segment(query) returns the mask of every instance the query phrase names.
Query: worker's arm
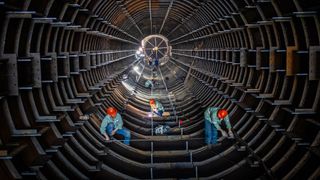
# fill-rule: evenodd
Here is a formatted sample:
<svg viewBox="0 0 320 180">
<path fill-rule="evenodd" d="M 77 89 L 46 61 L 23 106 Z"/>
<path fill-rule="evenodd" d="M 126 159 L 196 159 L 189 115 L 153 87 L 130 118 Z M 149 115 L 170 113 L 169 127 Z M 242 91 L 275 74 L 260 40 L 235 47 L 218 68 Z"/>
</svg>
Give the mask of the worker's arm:
<svg viewBox="0 0 320 180">
<path fill-rule="evenodd" d="M 156 103 L 157 109 L 159 111 L 164 111 L 164 109 L 163 105 L 159 102 Z"/>
<path fill-rule="evenodd" d="M 218 120 L 212 120 L 212 122 L 216 128 L 217 130 L 221 131 L 222 130 L 220 126 L 217 121 Z"/>
<path fill-rule="evenodd" d="M 225 132 L 215 120 L 213 124 L 214 124 L 214 125 L 217 129 L 217 130 L 221 132 L 222 136 L 227 137 L 227 135 L 226 130 Z"/>
<path fill-rule="evenodd" d="M 226 124 L 227 130 L 228 128 L 228 133 L 230 138 L 234 138 L 234 135 L 231 129 L 231 125 L 229 120 L 229 116 L 226 116 L 224 119 L 224 120 Z"/>
<path fill-rule="evenodd" d="M 227 137 L 227 133 L 221 128 L 218 122 L 219 120 L 217 117 L 217 111 L 216 111 L 212 113 L 211 114 L 211 122 L 213 123 L 217 130 L 221 132 L 222 136 Z"/>
<path fill-rule="evenodd" d="M 153 113 L 157 113 L 158 112 L 157 108 L 155 108 L 151 107 L 151 112 Z"/>
<path fill-rule="evenodd" d="M 102 122 L 100 128 L 100 133 L 104 135 L 104 136 L 107 141 L 110 140 L 110 139 L 106 132 L 106 128 L 108 123 L 107 117 L 105 117 Z"/>
<path fill-rule="evenodd" d="M 112 135 L 114 135 L 115 134 L 117 130 L 122 129 L 123 125 L 123 121 L 121 115 L 119 114 L 117 114 L 115 121 L 117 121 L 115 129 L 112 131 Z"/>
<path fill-rule="evenodd" d="M 115 134 L 118 129 L 119 128 L 116 128 L 111 132 L 112 136 L 115 135 Z"/>
<path fill-rule="evenodd" d="M 106 132 L 102 134 L 104 135 L 106 140 L 109 141 L 110 139 Z"/>
<path fill-rule="evenodd" d="M 229 116 L 227 115 L 224 119 L 224 120 L 226 124 L 227 129 L 230 130 L 231 129 L 231 125 L 229 120 Z"/>
</svg>

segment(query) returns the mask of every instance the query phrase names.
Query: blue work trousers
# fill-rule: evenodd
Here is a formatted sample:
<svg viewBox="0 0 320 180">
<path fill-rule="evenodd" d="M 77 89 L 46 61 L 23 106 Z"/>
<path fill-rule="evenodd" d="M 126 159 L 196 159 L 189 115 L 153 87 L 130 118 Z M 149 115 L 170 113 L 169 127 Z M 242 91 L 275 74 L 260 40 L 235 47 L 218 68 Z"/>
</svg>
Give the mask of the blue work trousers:
<svg viewBox="0 0 320 180">
<path fill-rule="evenodd" d="M 131 137 L 130 132 L 128 129 L 124 128 L 120 129 L 118 129 L 115 134 L 118 134 L 123 136 L 124 138 L 124 144 L 129 145 L 130 145 L 130 141 Z M 113 123 L 109 123 L 106 128 L 106 132 L 110 138 L 111 136 L 112 138 L 112 132 L 115 128 Z"/>
<path fill-rule="evenodd" d="M 215 126 L 214 125 L 214 124 L 207 120 L 203 120 L 205 121 L 205 143 L 208 144 L 215 144 L 217 143 L 218 133 L 218 132 Z"/>
</svg>

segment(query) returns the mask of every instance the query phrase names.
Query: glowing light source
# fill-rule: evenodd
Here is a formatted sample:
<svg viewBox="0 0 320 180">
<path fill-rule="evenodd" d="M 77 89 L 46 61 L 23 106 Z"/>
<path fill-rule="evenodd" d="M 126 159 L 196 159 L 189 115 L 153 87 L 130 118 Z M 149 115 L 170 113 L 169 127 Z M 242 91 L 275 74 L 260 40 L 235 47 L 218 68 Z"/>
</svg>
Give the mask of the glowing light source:
<svg viewBox="0 0 320 180">
<path fill-rule="evenodd" d="M 124 81 L 120 82 L 124 85 L 124 87 L 130 91 L 133 91 L 135 87 L 128 83 Z"/>
<path fill-rule="evenodd" d="M 134 66 L 133 69 L 138 75 L 139 73 L 139 67 L 138 66 Z"/>
<path fill-rule="evenodd" d="M 139 51 L 142 52 L 143 51 L 142 47 L 139 47 Z"/>
<path fill-rule="evenodd" d="M 141 51 L 137 50 L 136 53 L 138 55 L 142 54 L 141 53 Z"/>
<path fill-rule="evenodd" d="M 123 76 L 122 76 L 124 80 L 128 79 L 128 75 L 127 74 L 123 74 Z"/>
</svg>

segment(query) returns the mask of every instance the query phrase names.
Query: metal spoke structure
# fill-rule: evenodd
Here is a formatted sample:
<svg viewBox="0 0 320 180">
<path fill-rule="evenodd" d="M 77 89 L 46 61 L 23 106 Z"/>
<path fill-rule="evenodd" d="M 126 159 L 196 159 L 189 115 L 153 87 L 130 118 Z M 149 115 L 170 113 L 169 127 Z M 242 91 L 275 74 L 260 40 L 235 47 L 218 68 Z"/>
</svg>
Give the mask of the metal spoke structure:
<svg viewBox="0 0 320 180">
<path fill-rule="evenodd" d="M 186 179 L 320 179 L 320 35 L 320 0 L 0 0 L 0 179 Z M 225 138 L 218 132 L 218 144 L 212 145 L 204 141 L 209 137 L 208 122 L 203 115 L 208 107 L 219 107 L 228 111 L 233 137 Z M 108 107 L 115 107 L 123 118 L 123 131 L 118 131 L 109 142 L 100 128 Z M 167 115 L 149 116 L 151 98 L 159 99 Z M 151 89 L 146 87 L 151 79 L 157 83 Z M 131 139 L 129 147 L 126 141 L 130 135 Z M 227 130 L 221 121 L 221 128 Z M 161 126 L 167 130 L 161 132 Z"/>
<path fill-rule="evenodd" d="M 141 43 L 144 55 L 145 55 L 145 59 L 149 61 L 153 61 L 158 60 L 160 65 L 164 65 L 167 61 L 169 61 L 171 54 L 171 47 L 167 38 L 161 35 L 157 34 L 155 35 L 150 35 L 144 38 Z"/>
</svg>

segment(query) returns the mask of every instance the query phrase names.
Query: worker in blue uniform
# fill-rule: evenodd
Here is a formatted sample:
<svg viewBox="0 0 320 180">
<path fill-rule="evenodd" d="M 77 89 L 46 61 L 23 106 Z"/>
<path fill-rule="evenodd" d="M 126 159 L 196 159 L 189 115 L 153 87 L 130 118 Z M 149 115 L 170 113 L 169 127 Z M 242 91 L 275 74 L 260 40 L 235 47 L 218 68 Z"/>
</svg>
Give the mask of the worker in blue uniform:
<svg viewBox="0 0 320 180">
<path fill-rule="evenodd" d="M 163 106 L 159 101 L 154 99 L 150 99 L 150 100 L 149 104 L 150 102 L 151 112 L 153 112 L 155 114 L 159 115 L 157 116 L 162 116 L 164 112 L 164 108 Z"/>
<path fill-rule="evenodd" d="M 148 88 L 153 88 L 154 86 L 153 80 L 148 79 L 145 83 L 145 87 Z"/>
<path fill-rule="evenodd" d="M 107 114 L 103 120 L 100 127 L 100 133 L 104 135 L 106 140 L 109 141 L 111 137 L 115 135 L 116 134 L 122 135 L 124 138 L 124 144 L 129 145 L 130 145 L 130 137 L 131 139 L 130 131 L 127 129 L 123 127 L 123 121 L 121 116 L 117 111 L 117 109 L 113 107 L 110 107 L 106 109 Z"/>
<path fill-rule="evenodd" d="M 206 144 L 216 144 L 217 142 L 218 135 L 218 131 L 220 131 L 222 135 L 222 136 L 227 137 L 234 138 L 233 132 L 231 130 L 231 125 L 229 121 L 229 118 L 227 110 L 216 107 L 208 107 L 204 113 L 205 119 L 205 140 Z M 221 128 L 221 125 L 224 120 L 226 127 L 228 131 L 228 133 Z"/>
</svg>

